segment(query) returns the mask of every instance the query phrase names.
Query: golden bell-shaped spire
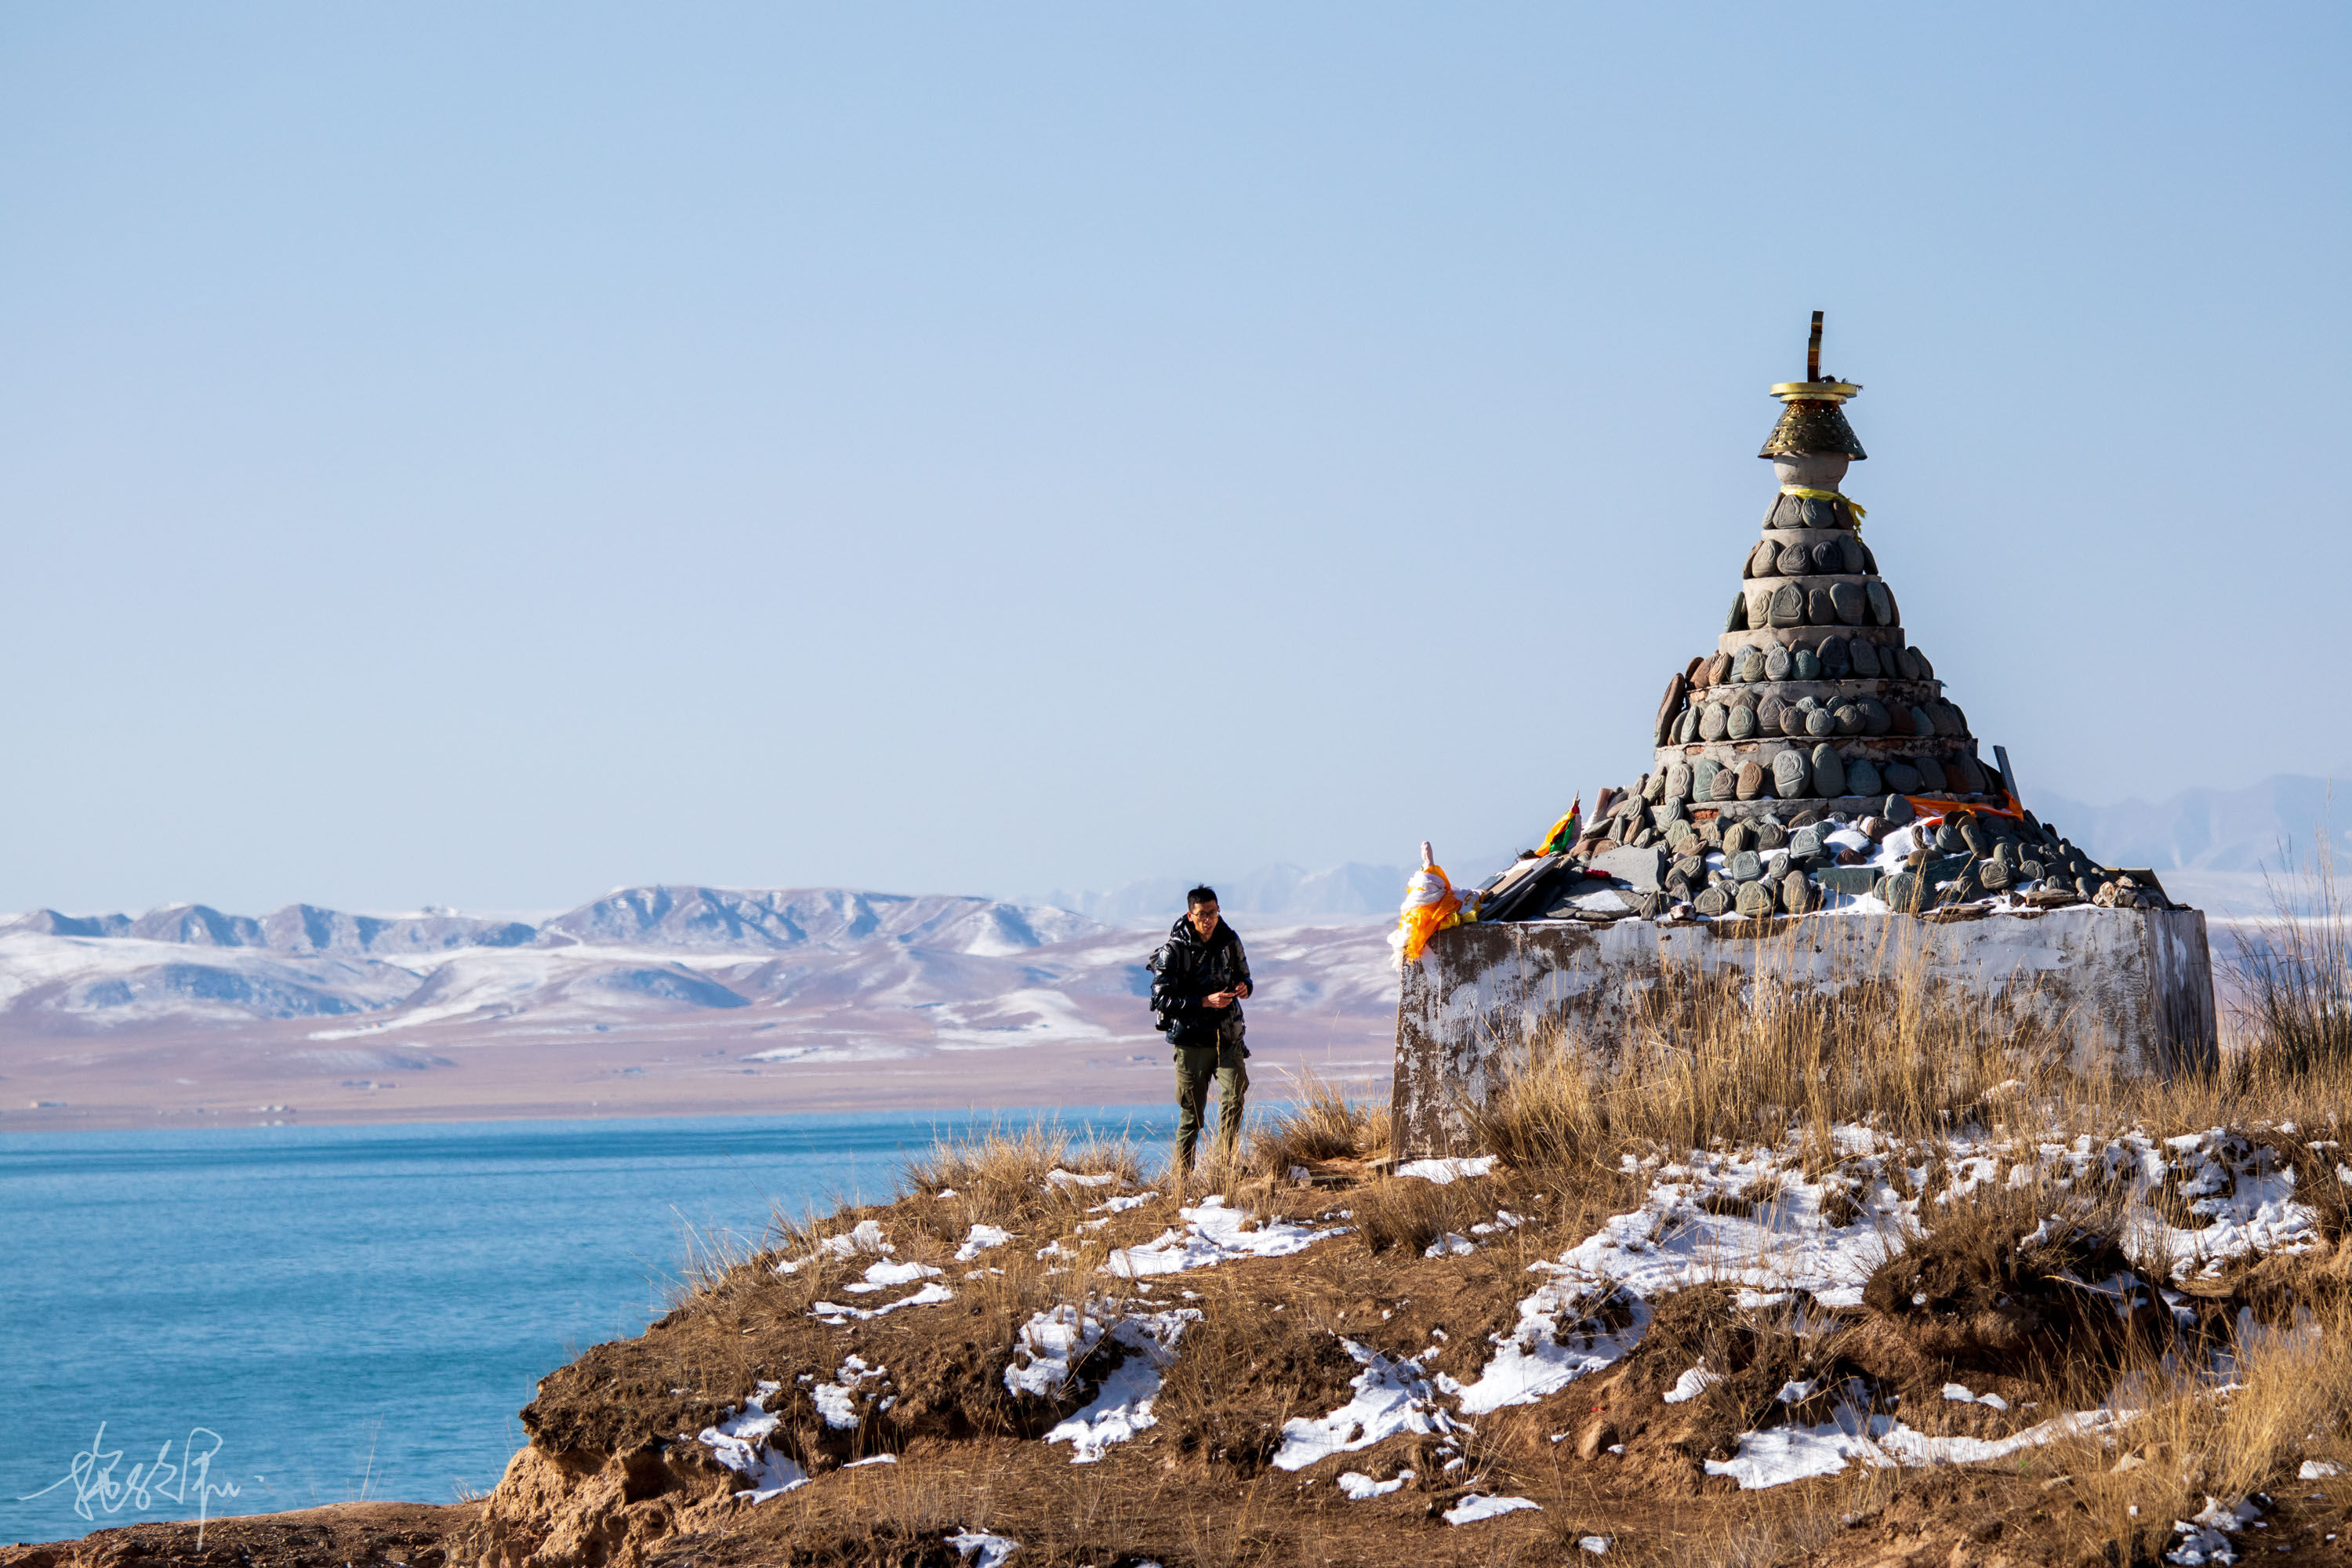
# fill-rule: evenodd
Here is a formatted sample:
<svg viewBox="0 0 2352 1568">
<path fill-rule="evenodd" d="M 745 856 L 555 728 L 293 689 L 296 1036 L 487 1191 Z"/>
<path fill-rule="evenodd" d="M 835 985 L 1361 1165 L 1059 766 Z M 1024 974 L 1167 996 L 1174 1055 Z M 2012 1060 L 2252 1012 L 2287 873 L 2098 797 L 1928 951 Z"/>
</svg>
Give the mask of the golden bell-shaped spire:
<svg viewBox="0 0 2352 1568">
<path fill-rule="evenodd" d="M 1785 404 L 1783 414 L 1759 455 L 1763 458 L 1811 453 L 1840 454 L 1855 460 L 1867 457 L 1840 405 L 1861 392 L 1861 385 L 1822 376 L 1819 366 L 1824 312 L 1812 311 L 1806 381 L 1773 384 L 1769 394 Z"/>
</svg>

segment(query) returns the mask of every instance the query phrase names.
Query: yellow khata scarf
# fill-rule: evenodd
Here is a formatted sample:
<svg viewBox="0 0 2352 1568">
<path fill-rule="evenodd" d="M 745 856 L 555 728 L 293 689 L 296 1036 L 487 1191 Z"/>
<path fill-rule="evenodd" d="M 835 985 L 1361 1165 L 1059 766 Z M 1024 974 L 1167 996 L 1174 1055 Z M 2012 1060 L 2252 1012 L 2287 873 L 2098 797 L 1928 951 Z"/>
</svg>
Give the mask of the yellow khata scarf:
<svg viewBox="0 0 2352 1568">
<path fill-rule="evenodd" d="M 1865 509 L 1837 490 L 1814 489 L 1792 485 L 1782 485 L 1780 494 L 1812 500 L 1844 500 L 1853 516 L 1857 534 L 1861 530 L 1862 520 L 1866 516 Z"/>
</svg>

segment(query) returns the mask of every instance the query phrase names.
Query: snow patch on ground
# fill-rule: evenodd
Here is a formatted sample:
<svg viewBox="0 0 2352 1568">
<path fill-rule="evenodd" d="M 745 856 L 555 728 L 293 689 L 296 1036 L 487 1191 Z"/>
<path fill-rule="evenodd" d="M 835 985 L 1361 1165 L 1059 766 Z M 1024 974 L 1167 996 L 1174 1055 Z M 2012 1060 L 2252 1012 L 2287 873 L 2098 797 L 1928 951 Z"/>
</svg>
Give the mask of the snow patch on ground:
<svg viewBox="0 0 2352 1568">
<path fill-rule="evenodd" d="M 1521 1510 L 1538 1510 L 1541 1506 L 1525 1498 L 1488 1496 L 1473 1494 L 1464 1498 L 1458 1505 L 1444 1511 L 1443 1516 L 1449 1524 L 1456 1526 L 1478 1521 Z"/>
<path fill-rule="evenodd" d="M 2175 1521 L 2174 1530 L 2180 1539 L 2165 1555 L 2165 1561 L 2189 1568 L 2203 1568 L 2210 1564 L 2232 1564 L 2238 1560 L 2237 1547 L 2230 1536 L 2244 1531 L 2257 1517 L 2259 1511 L 2250 1500 L 2229 1506 L 2208 1495 L 2205 1507 L 2189 1521 Z"/>
<path fill-rule="evenodd" d="M 814 1384 L 811 1390 L 812 1402 L 829 1426 L 838 1430 L 855 1429 L 859 1420 L 853 1395 L 861 1384 L 884 1377 L 887 1368 L 868 1365 L 860 1356 L 851 1355 L 837 1371 L 835 1383 Z"/>
<path fill-rule="evenodd" d="M 1405 1469 L 1388 1481 L 1378 1481 L 1367 1474 L 1353 1471 L 1342 1472 L 1337 1479 L 1337 1484 L 1343 1494 L 1351 1500 L 1366 1500 L 1396 1491 L 1415 1478 L 1415 1473 Z"/>
<path fill-rule="evenodd" d="M 1010 1232 L 996 1226 L 976 1223 L 971 1228 L 969 1235 L 954 1255 L 954 1261 L 972 1262 L 981 1251 L 1005 1245 L 1012 1239 Z"/>
<path fill-rule="evenodd" d="M 1552 1279 L 1519 1303 L 1517 1325 L 1510 1335 L 1496 1337 L 1497 1351 L 1475 1380 L 1466 1385 L 1441 1373 L 1437 1384 L 1454 1397 L 1465 1415 L 1482 1415 L 1507 1405 L 1534 1403 L 1578 1379 L 1614 1363 L 1635 1347 L 1653 1317 L 1649 1305 L 1638 1298 L 1580 1278 Z"/>
<path fill-rule="evenodd" d="M 1227 1207 L 1222 1196 L 1210 1196 L 1197 1207 L 1179 1208 L 1185 1224 L 1183 1231 L 1169 1230 L 1149 1244 L 1113 1251 L 1103 1270 L 1124 1279 L 1171 1274 L 1211 1266 L 1234 1258 L 1281 1257 L 1298 1253 L 1321 1237 L 1342 1233 L 1339 1227 L 1321 1229 L 1278 1220 L 1250 1230 L 1250 1217 L 1243 1211 Z"/>
<path fill-rule="evenodd" d="M 1048 1444 L 1068 1442 L 1073 1446 L 1073 1464 L 1098 1461 L 1110 1443 L 1126 1441 L 1157 1423 L 1151 1408 L 1184 1328 L 1202 1316 L 1196 1309 L 1176 1309 L 1158 1313 L 1123 1318 L 1108 1331 L 1109 1341 L 1126 1349 L 1127 1356 L 1101 1384 L 1096 1397 L 1086 1406 L 1051 1429 L 1045 1438 Z"/>
<path fill-rule="evenodd" d="M 1490 1174 L 1496 1161 L 1493 1155 L 1470 1158 L 1435 1158 L 1416 1160 L 1400 1164 L 1394 1173 L 1401 1177 L 1416 1177 L 1444 1185 L 1461 1177 L 1479 1177 Z"/>
<path fill-rule="evenodd" d="M 736 1494 L 741 1501 L 756 1504 L 808 1483 L 809 1476 L 794 1462 L 767 1445 L 766 1439 L 780 1424 L 780 1416 L 764 1410 L 763 1401 L 779 1392 L 781 1384 L 763 1380 L 747 1401 L 743 1410 L 698 1433 L 697 1440 L 710 1449 L 718 1463 L 743 1477 L 751 1484 L 747 1491 Z"/>
<path fill-rule="evenodd" d="M 1067 1304 L 1033 1314 L 1015 1335 L 1014 1361 L 1007 1365 L 1003 1375 L 1008 1391 L 1045 1398 L 1053 1398 L 1070 1382 L 1074 1369 L 1097 1347 L 1106 1331 L 1106 1325 L 1090 1312 L 1082 1313 L 1076 1307 Z"/>
<path fill-rule="evenodd" d="M 1019 1547 L 1020 1543 L 1007 1537 L 966 1530 L 947 1537 L 946 1543 L 955 1548 L 961 1557 L 966 1560 L 970 1568 L 999 1568 Z"/>
<path fill-rule="evenodd" d="M 1734 1477 L 1742 1489 L 1760 1489 L 1841 1471 L 1850 1462 L 1882 1468 L 1982 1463 L 2064 1437 L 2098 1431 L 2132 1418 L 2137 1413 L 2110 1409 L 2063 1415 L 2004 1437 L 1933 1436 L 1919 1432 L 1890 1415 L 1872 1411 L 1859 1380 L 1849 1380 L 1848 1394 L 1827 1421 L 1814 1426 L 1769 1427 L 1745 1434 L 1732 1460 L 1705 1462 L 1706 1473 Z"/>
<path fill-rule="evenodd" d="M 835 1327 L 845 1326 L 852 1320 L 870 1320 L 906 1307 L 940 1304 L 954 1300 L 953 1291 L 935 1282 L 929 1282 L 914 1293 L 870 1310 L 824 1300 L 815 1303 L 809 1315 Z"/>
<path fill-rule="evenodd" d="M 901 1286 L 940 1275 L 942 1271 L 937 1268 L 915 1262 L 881 1261 L 869 1266 L 861 1280 L 842 1287 L 846 1293 L 868 1293 L 888 1288 Z"/>
<path fill-rule="evenodd" d="M 1415 1360 L 1394 1361 L 1352 1340 L 1342 1340 L 1343 1348 L 1364 1370 L 1350 1381 L 1354 1394 L 1349 1403 L 1319 1418 L 1293 1417 L 1283 1424 L 1283 1442 L 1271 1461 L 1276 1468 L 1295 1472 L 1336 1453 L 1359 1451 L 1400 1433 L 1443 1434 L 1461 1427 L 1437 1403 L 1436 1393 Z"/>
</svg>

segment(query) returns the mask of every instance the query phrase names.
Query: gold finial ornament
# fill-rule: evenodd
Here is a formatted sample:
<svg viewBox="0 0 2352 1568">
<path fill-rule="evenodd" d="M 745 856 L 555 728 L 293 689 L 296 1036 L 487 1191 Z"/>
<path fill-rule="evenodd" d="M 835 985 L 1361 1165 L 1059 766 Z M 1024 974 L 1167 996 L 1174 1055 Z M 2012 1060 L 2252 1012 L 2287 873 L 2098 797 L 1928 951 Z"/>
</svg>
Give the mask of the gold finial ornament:
<svg viewBox="0 0 2352 1568">
<path fill-rule="evenodd" d="M 1783 415 L 1758 456 L 1765 458 L 1811 453 L 1841 454 L 1852 459 L 1866 459 L 1866 455 L 1840 405 L 1861 392 L 1860 384 L 1823 377 L 1819 367 L 1824 312 L 1812 311 L 1806 381 L 1774 384 L 1769 394 L 1785 404 Z"/>
</svg>

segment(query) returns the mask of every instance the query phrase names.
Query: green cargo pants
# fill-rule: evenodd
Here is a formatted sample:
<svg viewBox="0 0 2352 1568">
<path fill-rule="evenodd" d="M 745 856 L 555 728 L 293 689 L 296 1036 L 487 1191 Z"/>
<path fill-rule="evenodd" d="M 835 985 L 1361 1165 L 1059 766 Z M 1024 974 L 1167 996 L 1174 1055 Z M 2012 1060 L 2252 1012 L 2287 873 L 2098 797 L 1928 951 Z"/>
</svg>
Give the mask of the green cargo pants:
<svg viewBox="0 0 2352 1568">
<path fill-rule="evenodd" d="M 1179 1172 L 1189 1172 L 1193 1164 L 1196 1146 L 1204 1122 L 1212 1078 L 1218 1088 L 1221 1105 L 1219 1147 L 1222 1156 L 1230 1163 L 1242 1127 L 1248 1080 L 1243 1046 L 1235 1041 L 1212 1046 L 1177 1047 L 1175 1055 L 1179 1113 L 1176 1162 Z"/>
</svg>

